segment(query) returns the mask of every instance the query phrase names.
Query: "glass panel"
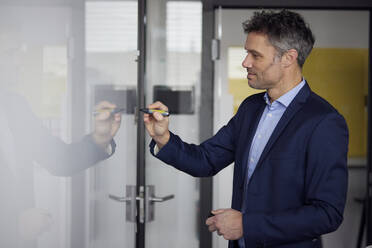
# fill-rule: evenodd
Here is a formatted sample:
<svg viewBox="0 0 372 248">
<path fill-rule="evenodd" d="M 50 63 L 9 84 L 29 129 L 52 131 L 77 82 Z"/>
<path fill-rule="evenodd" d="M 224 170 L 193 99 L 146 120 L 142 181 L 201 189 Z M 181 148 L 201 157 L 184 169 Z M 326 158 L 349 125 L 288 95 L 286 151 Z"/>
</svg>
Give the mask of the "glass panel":
<svg viewBox="0 0 372 248">
<path fill-rule="evenodd" d="M 87 105 L 91 107 L 103 100 L 109 100 L 121 108 L 125 108 L 120 129 L 115 139 L 117 146 L 116 152 L 109 160 L 101 162 L 99 166 L 90 170 L 89 177 L 89 189 L 90 193 L 88 198 L 89 210 L 87 247 L 135 247 L 135 238 L 136 224 L 126 219 L 126 213 L 129 207 L 125 202 L 118 202 L 108 198 L 109 194 L 121 197 L 126 197 L 126 185 L 136 185 L 136 157 L 137 127 L 134 114 L 136 100 L 137 74 L 136 52 L 137 44 L 137 1 L 86 1 L 85 8 L 85 18 L 86 30 L 85 35 L 86 53 L 86 64 L 85 73 L 87 85 L 87 91 L 89 95 Z"/>
<path fill-rule="evenodd" d="M 170 123 L 170 129 L 190 143 L 199 143 L 199 127 L 200 83 L 201 57 L 201 33 L 202 5 L 200 1 L 170 1 L 159 0 L 155 1 L 148 1 L 147 72 L 146 82 L 147 86 L 147 104 L 159 100 L 167 104 L 171 112 Z M 194 178 L 167 166 L 146 152 L 146 184 L 155 186 L 156 195 L 161 196 L 175 194 L 175 199 L 162 203 L 155 203 L 155 220 L 146 224 L 146 247 L 164 247 L 164 238 L 166 238 L 168 247 L 198 247 L 199 243 L 198 231 L 199 185 L 199 179 Z"/>
<path fill-rule="evenodd" d="M 25 4 L 20 1 L 0 1 L 0 104 L 1 108 L 0 177 L 1 189 L 0 196 L 2 203 L 0 218 L 0 247 L 66 247 L 69 237 L 67 224 L 70 210 L 66 203 L 69 196 L 69 178 L 54 176 L 53 166 L 59 164 L 54 162 L 53 154 L 48 154 L 48 148 L 44 143 L 59 147 L 54 140 L 56 136 L 68 143 L 71 139 L 69 117 L 71 113 L 66 107 L 70 97 L 68 90 L 69 79 L 68 70 L 67 41 L 71 10 L 62 4 L 53 4 L 41 5 L 33 2 Z"/>
<path fill-rule="evenodd" d="M 136 126 L 133 113 L 136 91 L 136 70 L 135 54 L 137 34 L 137 1 L 88 2 L 81 0 L 36 0 L 32 1 L 16 0 L 0 0 L 0 185 L 0 198 L 2 202 L 0 214 L 0 247 L 21 248 L 35 248 L 104 247 L 134 247 L 135 223 L 125 221 L 125 204 L 109 200 L 108 194 L 125 195 L 125 185 L 135 184 L 136 172 Z M 92 132 L 92 111 L 97 100 L 117 101 L 117 106 L 126 108 L 123 118 L 122 127 L 116 137 L 117 151 L 112 157 L 93 168 L 85 170 L 89 166 L 75 162 L 88 157 L 84 148 L 78 149 L 64 143 L 79 142 L 85 134 Z M 76 168 L 85 165 L 82 169 Z"/>
</svg>

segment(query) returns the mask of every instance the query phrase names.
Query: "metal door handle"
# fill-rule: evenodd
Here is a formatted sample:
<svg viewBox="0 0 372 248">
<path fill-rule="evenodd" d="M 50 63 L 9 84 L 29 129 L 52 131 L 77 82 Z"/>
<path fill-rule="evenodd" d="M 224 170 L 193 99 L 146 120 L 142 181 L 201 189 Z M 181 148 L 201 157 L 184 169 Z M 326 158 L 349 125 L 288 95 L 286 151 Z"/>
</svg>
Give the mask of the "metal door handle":
<svg viewBox="0 0 372 248">
<path fill-rule="evenodd" d="M 155 203 L 160 202 L 164 202 L 169 200 L 175 198 L 175 196 L 174 194 L 165 196 L 163 197 L 156 197 L 155 194 L 155 186 L 153 185 L 150 185 L 146 186 L 146 195 L 145 199 L 146 209 L 146 216 L 145 218 L 146 222 L 150 222 L 154 220 L 155 216 Z"/>
<path fill-rule="evenodd" d="M 131 201 L 131 197 L 121 197 L 109 194 L 109 198 L 116 201 L 121 202 L 127 202 Z"/>
<path fill-rule="evenodd" d="M 140 197 L 136 197 L 136 186 L 131 185 L 127 185 L 126 188 L 126 196 L 118 196 L 110 194 L 108 195 L 109 199 L 122 203 L 126 203 L 126 220 L 130 222 L 136 222 L 136 213 L 137 203 L 136 205 L 137 200 L 140 200 L 144 198 Z"/>
<path fill-rule="evenodd" d="M 137 210 L 137 201 L 139 201 L 138 208 L 139 206 L 138 213 L 140 223 L 150 222 L 154 220 L 154 207 L 155 203 L 160 202 L 164 202 L 175 198 L 174 194 L 161 197 L 155 197 L 155 187 L 152 185 L 146 186 L 146 192 L 144 187 L 140 185 L 138 197 L 136 191 L 136 186 L 130 185 L 126 185 L 126 196 L 118 196 L 110 194 L 108 195 L 109 199 L 122 203 L 126 203 L 126 220 L 132 222 L 136 222 Z"/>
<path fill-rule="evenodd" d="M 163 202 L 174 198 L 174 195 L 172 195 L 174 194 L 162 197 L 150 197 L 150 199 L 148 199 L 152 202 Z"/>
<path fill-rule="evenodd" d="M 121 202 L 128 202 L 132 201 L 133 198 L 131 197 L 121 197 L 109 194 L 109 198 L 116 201 Z M 135 197 L 135 200 L 140 200 L 143 198 L 139 197 Z"/>
</svg>

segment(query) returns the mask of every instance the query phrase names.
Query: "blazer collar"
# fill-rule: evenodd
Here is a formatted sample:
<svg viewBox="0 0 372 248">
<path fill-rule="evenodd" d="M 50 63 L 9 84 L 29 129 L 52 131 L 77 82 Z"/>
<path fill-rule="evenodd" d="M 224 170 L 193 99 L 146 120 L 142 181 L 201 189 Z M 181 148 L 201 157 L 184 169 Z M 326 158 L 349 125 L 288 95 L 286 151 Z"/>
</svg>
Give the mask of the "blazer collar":
<svg viewBox="0 0 372 248">
<path fill-rule="evenodd" d="M 292 101 L 287 108 L 279 121 L 267 143 L 261 155 L 256 167 L 255 171 L 257 170 L 262 162 L 267 156 L 275 142 L 283 131 L 289 122 L 294 116 L 302 107 L 307 100 L 311 93 L 311 90 L 307 82 L 305 84 Z M 257 128 L 257 124 L 250 136 L 253 137 Z M 244 170 L 244 177 L 246 177 L 246 166 L 243 166 Z M 251 181 L 255 173 L 253 172 L 250 182 Z M 262 117 L 259 114 L 257 118 Z M 248 150 L 249 152 L 249 147 Z M 258 121 L 257 122 L 258 125 Z"/>
</svg>

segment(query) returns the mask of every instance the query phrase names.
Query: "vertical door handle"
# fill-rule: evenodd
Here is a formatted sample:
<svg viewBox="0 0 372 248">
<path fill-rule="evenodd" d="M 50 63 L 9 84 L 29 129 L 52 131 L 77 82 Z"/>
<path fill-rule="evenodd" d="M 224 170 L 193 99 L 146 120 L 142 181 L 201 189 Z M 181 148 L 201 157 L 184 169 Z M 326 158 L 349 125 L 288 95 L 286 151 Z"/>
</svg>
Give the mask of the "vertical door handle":
<svg viewBox="0 0 372 248">
<path fill-rule="evenodd" d="M 162 197 L 156 197 L 155 194 L 155 186 L 153 185 L 150 185 L 146 186 L 145 202 L 146 210 L 146 222 L 150 222 L 154 220 L 155 214 L 155 203 L 167 201 L 173 199 L 175 196 L 173 194 Z"/>
<path fill-rule="evenodd" d="M 153 202 L 162 202 L 167 201 L 174 198 L 174 197 L 173 193 L 172 195 L 170 195 L 162 197 L 150 197 L 149 200 Z"/>
<path fill-rule="evenodd" d="M 113 194 L 109 194 L 109 199 L 119 202 L 124 203 L 126 203 L 126 220 L 130 222 L 136 222 L 137 206 L 136 207 L 137 200 L 141 200 L 142 198 L 136 196 L 136 186 L 131 185 L 127 185 L 126 188 L 126 195 L 125 197 L 112 195 Z"/>
</svg>

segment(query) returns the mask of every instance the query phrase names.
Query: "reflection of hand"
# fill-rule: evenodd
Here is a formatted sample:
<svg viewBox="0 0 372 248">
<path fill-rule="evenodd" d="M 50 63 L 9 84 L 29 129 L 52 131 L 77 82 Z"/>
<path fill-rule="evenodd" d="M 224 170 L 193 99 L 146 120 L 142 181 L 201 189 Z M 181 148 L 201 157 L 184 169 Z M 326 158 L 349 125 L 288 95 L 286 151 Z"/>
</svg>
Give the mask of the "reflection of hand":
<svg viewBox="0 0 372 248">
<path fill-rule="evenodd" d="M 36 208 L 30 208 L 21 213 L 19 217 L 19 232 L 22 239 L 27 240 L 31 240 L 35 239 L 41 234 L 49 230 L 52 224 L 52 219 L 51 215 L 47 210 Z"/>
<path fill-rule="evenodd" d="M 169 122 L 169 118 L 162 115 L 158 112 L 154 112 L 153 114 L 144 114 L 144 122 L 147 130 L 149 134 L 155 141 L 160 149 L 161 148 L 169 141 L 170 135 L 168 128 Z M 158 109 L 163 110 L 168 112 L 168 107 L 166 106 L 162 103 L 158 101 L 148 106 L 149 109 Z"/>
<path fill-rule="evenodd" d="M 116 105 L 106 101 L 102 101 L 95 107 L 95 111 L 99 113 L 95 117 L 95 123 L 94 127 L 95 127 L 92 137 L 96 144 L 106 149 L 108 145 L 112 139 L 116 134 L 120 126 L 121 122 L 121 114 L 119 113 L 112 115 L 110 111 L 116 107 Z"/>
<path fill-rule="evenodd" d="M 236 210 L 232 209 L 221 209 L 212 211 L 215 216 L 211 217 L 206 220 L 206 224 L 210 232 L 217 231 L 218 235 L 223 236 L 227 240 L 236 240 L 240 239 L 243 235 L 242 213 Z"/>
</svg>

